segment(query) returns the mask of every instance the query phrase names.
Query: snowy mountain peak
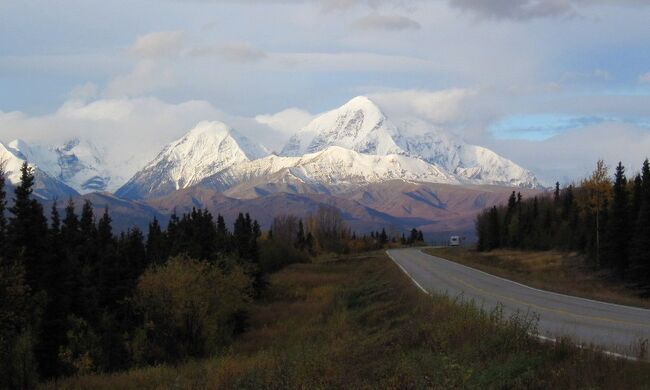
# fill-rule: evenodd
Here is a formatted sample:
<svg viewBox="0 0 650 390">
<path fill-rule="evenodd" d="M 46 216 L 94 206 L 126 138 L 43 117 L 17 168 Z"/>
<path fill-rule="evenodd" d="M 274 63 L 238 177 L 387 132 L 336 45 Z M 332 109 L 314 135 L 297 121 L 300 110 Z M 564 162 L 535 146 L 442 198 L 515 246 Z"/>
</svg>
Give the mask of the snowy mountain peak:
<svg viewBox="0 0 650 390">
<path fill-rule="evenodd" d="M 23 155 L 17 153 L 13 147 L 12 143 L 7 146 L 0 142 L 0 164 L 4 165 L 4 170 L 6 177 L 7 181 L 13 184 L 17 184 L 20 179 L 20 169 L 23 164 L 25 160 Z"/>
<path fill-rule="evenodd" d="M 351 100 L 339 108 L 328 112 L 319 116 L 293 136 L 286 145 L 281 154 L 285 156 L 298 156 L 323 150 L 329 147 L 338 146 L 364 154 L 379 155 L 401 155 L 420 159 L 441 169 L 456 177 L 461 182 L 475 184 L 490 184 L 538 188 L 539 183 L 532 173 L 487 149 L 468 144 L 458 138 L 434 128 L 427 129 L 427 123 L 400 123 L 399 127 L 389 119 L 373 101 L 362 95 Z"/>
<path fill-rule="evenodd" d="M 50 176 L 70 186 L 80 193 L 86 193 L 96 191 L 104 191 L 110 188 L 112 176 L 105 167 L 105 151 L 87 140 L 82 140 L 78 138 L 74 138 L 67 141 L 61 146 L 57 147 L 28 143 L 22 140 L 14 140 L 9 145 L 16 155 L 33 163 Z"/>
<path fill-rule="evenodd" d="M 396 127 L 389 121 L 378 106 L 366 97 L 360 96 L 354 98 L 339 108 L 328 112 L 317 117 L 290 139 L 280 154 L 287 156 L 298 156 L 308 153 L 313 153 L 335 145 L 361 153 L 382 155 L 399 153 L 400 149 L 394 140 L 398 133 Z"/>
<path fill-rule="evenodd" d="M 21 175 L 20 169 L 26 160 L 34 170 L 35 181 L 34 192 L 35 196 L 42 199 L 49 199 L 64 198 L 77 195 L 76 191 L 58 180 L 52 177 L 31 161 L 28 161 L 24 155 L 15 149 L 16 146 L 20 146 L 24 143 L 18 142 L 12 142 L 11 146 L 0 143 L 0 164 L 2 164 L 5 171 L 7 183 L 14 185 L 19 184 Z"/>
<path fill-rule="evenodd" d="M 115 193 L 119 196 L 132 198 L 149 197 L 166 194 L 172 191 L 188 187 L 198 183 L 205 178 L 232 166 L 267 156 L 269 152 L 263 147 L 253 142 L 221 122 L 201 122 L 181 138 L 167 145 L 160 154 L 121 188 Z"/>
<path fill-rule="evenodd" d="M 369 98 L 365 96 L 358 96 L 353 98 L 346 103 L 337 110 L 334 111 L 342 111 L 346 110 L 353 111 L 362 111 L 368 114 L 370 114 L 376 118 L 383 118 L 384 115 L 380 108 Z"/>
<path fill-rule="evenodd" d="M 179 153 L 185 153 L 194 155 L 193 151 L 195 148 L 198 154 L 208 151 L 205 149 L 214 150 L 218 150 L 222 148 L 227 148 L 229 144 L 236 143 L 236 148 L 232 150 L 235 153 L 243 153 L 247 159 L 256 159 L 268 155 L 268 150 L 262 146 L 250 141 L 250 140 L 225 124 L 217 121 L 203 121 L 198 124 L 183 137 L 177 141 L 167 146 L 175 149 Z"/>
</svg>

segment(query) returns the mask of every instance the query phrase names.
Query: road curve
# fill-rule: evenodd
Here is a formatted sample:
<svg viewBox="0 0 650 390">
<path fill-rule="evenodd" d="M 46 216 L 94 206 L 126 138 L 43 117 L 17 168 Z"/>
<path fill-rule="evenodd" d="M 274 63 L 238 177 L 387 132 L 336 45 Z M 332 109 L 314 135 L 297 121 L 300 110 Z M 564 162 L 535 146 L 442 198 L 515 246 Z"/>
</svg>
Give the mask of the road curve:
<svg viewBox="0 0 650 390">
<path fill-rule="evenodd" d="M 479 306 L 489 310 L 502 303 L 505 314 L 533 312 L 539 315 L 538 329 L 541 336 L 553 338 L 560 336 L 568 336 L 578 343 L 598 345 L 610 351 L 632 356 L 641 341 L 650 339 L 650 310 L 595 301 L 536 289 L 437 257 L 425 254 L 419 249 L 397 249 L 386 252 L 417 285 L 426 292 L 434 292 L 473 301 Z"/>
</svg>

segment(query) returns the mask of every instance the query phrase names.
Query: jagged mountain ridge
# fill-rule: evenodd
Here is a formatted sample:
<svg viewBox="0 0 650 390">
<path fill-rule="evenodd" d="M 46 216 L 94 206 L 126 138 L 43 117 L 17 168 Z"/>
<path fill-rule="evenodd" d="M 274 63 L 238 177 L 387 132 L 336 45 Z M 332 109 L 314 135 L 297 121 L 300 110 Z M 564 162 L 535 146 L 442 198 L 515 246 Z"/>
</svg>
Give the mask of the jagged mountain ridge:
<svg viewBox="0 0 650 390">
<path fill-rule="evenodd" d="M 203 122 L 180 139 L 170 144 L 150 163 L 117 192 L 118 196 L 136 199 L 144 199 L 164 196 L 174 191 L 195 185 L 225 191 L 248 182 L 264 187 L 284 182 L 284 188 L 301 187 L 304 192 L 312 190 L 323 194 L 334 188 L 355 186 L 392 180 L 454 184 L 484 184 L 534 188 L 540 186 L 535 176 L 525 169 L 485 148 L 467 144 L 438 130 L 417 135 L 411 134 L 407 126 L 402 129 L 391 122 L 376 104 L 366 97 L 356 97 L 338 109 L 330 111 L 316 118 L 289 140 L 279 155 L 269 155 L 266 150 L 222 123 L 214 122 Z"/>
<path fill-rule="evenodd" d="M 197 184 L 207 177 L 211 176 L 235 165 L 258 159 L 267 155 L 268 151 L 263 147 L 256 144 L 221 122 L 202 122 L 183 137 L 169 144 L 159 153 L 157 157 L 116 192 L 118 196 L 128 198 L 148 198 L 166 195 L 174 191 Z"/>
<path fill-rule="evenodd" d="M 531 172 L 485 148 L 468 144 L 440 130 L 427 127 L 427 131 L 415 131 L 411 122 L 394 124 L 371 99 L 358 96 L 339 108 L 320 115 L 290 139 L 279 155 L 271 154 L 263 147 L 220 122 L 202 122 L 180 139 L 170 143 L 148 164 L 123 185 L 120 175 L 134 169 L 116 161 L 108 164 L 107 151 L 85 139 L 73 139 L 56 148 L 15 140 L 8 147 L 11 153 L 31 162 L 50 178 L 83 194 L 100 191 L 116 191 L 117 196 L 134 199 L 146 199 L 168 195 L 174 191 L 200 184 L 223 192 L 246 185 L 258 187 L 260 194 L 277 191 L 326 193 L 361 185 L 392 180 L 455 184 L 483 184 L 535 188 L 540 184 Z"/>
<path fill-rule="evenodd" d="M 383 155 L 398 154 L 420 159 L 439 167 L 463 182 L 471 184 L 491 184 L 533 188 L 539 186 L 539 182 L 531 172 L 485 148 L 468 144 L 457 138 L 438 131 L 429 131 L 422 134 L 416 134 L 404 124 L 397 126 L 386 117 L 375 103 L 366 97 L 361 96 L 353 99 L 341 107 L 319 116 L 293 136 L 292 136 L 280 154 L 287 156 L 295 156 L 310 152 L 316 152 L 331 146 L 338 146 L 362 153 Z"/>
<path fill-rule="evenodd" d="M 256 180 L 270 179 L 274 182 L 305 184 L 315 187 L 335 187 L 348 188 L 352 186 L 394 180 L 459 184 L 457 180 L 435 166 L 420 160 L 401 155 L 375 155 L 363 154 L 337 146 L 333 146 L 321 151 L 304 155 L 300 157 L 284 157 L 273 155 L 260 159 L 242 163 L 224 170 L 201 181 L 202 185 L 223 190 L 229 189 L 236 185 Z"/>
<path fill-rule="evenodd" d="M 353 99 L 341 107 L 323 114 L 316 118 L 298 133 L 291 137 L 281 152 L 282 156 L 299 156 L 320 151 L 331 146 L 337 146 L 365 154 L 383 155 L 394 154 L 401 154 L 403 148 L 395 142 L 395 138 L 399 135 L 399 131 L 370 99 L 361 96 Z"/>
<path fill-rule="evenodd" d="M 29 164 L 34 170 L 35 182 L 33 192 L 36 197 L 40 199 L 60 199 L 78 195 L 76 191 L 62 182 L 52 177 L 37 165 L 30 162 Z M 13 186 L 19 184 L 21 175 L 20 169 L 26 160 L 25 156 L 22 155 L 12 148 L 0 142 L 0 164 L 2 164 L 6 175 L 6 180 L 8 185 Z"/>
<path fill-rule="evenodd" d="M 31 163 L 33 163 L 50 176 L 71 187 L 80 193 L 98 192 L 116 189 L 115 176 L 107 166 L 106 159 L 106 152 L 86 139 L 73 138 L 67 141 L 63 145 L 54 147 L 35 143 L 28 143 L 20 139 L 10 142 L 9 146 L 15 153 Z"/>
</svg>

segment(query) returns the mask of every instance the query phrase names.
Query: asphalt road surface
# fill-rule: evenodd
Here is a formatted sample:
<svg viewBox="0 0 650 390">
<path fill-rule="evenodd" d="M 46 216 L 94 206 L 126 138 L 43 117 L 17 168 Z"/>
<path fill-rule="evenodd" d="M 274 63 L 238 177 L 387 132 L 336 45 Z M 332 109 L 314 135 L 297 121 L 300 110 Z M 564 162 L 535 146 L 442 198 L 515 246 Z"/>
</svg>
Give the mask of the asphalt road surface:
<svg viewBox="0 0 650 390">
<path fill-rule="evenodd" d="M 446 294 L 453 298 L 472 300 L 480 307 L 490 311 L 500 303 L 508 315 L 515 313 L 536 313 L 539 317 L 538 328 L 540 336 L 554 339 L 560 336 L 570 336 L 576 343 L 586 345 L 593 344 L 604 348 L 609 351 L 629 356 L 636 355 L 641 341 L 650 339 L 650 310 L 595 301 L 536 289 L 498 277 L 437 257 L 425 254 L 419 249 L 388 250 L 388 254 L 424 292 Z"/>
</svg>

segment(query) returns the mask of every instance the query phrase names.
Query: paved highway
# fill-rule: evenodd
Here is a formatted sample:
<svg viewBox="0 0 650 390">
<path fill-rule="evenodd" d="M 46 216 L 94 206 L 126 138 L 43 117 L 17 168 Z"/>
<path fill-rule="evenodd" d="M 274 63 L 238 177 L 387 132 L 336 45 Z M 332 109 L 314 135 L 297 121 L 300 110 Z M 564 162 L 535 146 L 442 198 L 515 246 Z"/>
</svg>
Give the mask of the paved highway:
<svg viewBox="0 0 650 390">
<path fill-rule="evenodd" d="M 479 306 L 489 310 L 502 303 L 505 314 L 533 312 L 539 315 L 538 329 L 541 336 L 552 338 L 560 336 L 568 336 L 580 344 L 592 344 L 600 346 L 610 351 L 628 355 L 634 355 L 634 346 L 638 346 L 640 341 L 650 339 L 650 310 L 595 301 L 536 289 L 479 271 L 441 258 L 428 255 L 417 249 L 388 250 L 388 255 L 403 269 L 420 288 L 428 292 L 440 293 L 473 301 Z"/>
</svg>

